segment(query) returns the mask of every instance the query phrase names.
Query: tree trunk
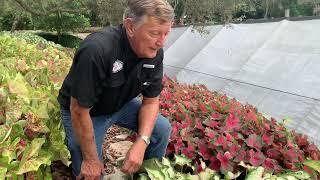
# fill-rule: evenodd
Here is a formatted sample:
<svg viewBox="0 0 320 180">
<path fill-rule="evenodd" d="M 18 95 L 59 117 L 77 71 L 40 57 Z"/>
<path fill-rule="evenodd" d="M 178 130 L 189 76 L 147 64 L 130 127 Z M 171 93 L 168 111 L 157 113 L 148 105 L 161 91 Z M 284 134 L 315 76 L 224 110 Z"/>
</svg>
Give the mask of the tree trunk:
<svg viewBox="0 0 320 180">
<path fill-rule="evenodd" d="M 185 22 L 184 17 L 186 13 L 187 9 L 187 0 L 186 0 L 183 5 L 183 11 L 179 19 L 178 25 L 179 24 L 180 25 L 184 25 Z"/>
<path fill-rule="evenodd" d="M 13 23 L 11 27 L 11 31 L 10 29 L 11 33 L 13 33 L 15 31 L 20 20 L 20 15 L 16 15 L 14 19 Z"/>
<path fill-rule="evenodd" d="M 290 9 L 285 9 L 285 17 L 288 18 L 290 17 Z"/>
<path fill-rule="evenodd" d="M 264 19 L 267 19 L 268 15 L 269 7 L 269 0 L 264 1 L 266 2 L 265 7 L 265 12 Z"/>
</svg>

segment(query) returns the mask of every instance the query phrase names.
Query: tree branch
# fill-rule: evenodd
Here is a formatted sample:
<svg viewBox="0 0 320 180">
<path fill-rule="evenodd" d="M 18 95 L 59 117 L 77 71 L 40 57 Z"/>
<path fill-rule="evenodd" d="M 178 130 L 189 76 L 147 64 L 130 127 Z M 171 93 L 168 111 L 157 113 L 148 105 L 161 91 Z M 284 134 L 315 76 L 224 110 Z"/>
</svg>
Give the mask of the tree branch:
<svg viewBox="0 0 320 180">
<path fill-rule="evenodd" d="M 23 0 L 13 0 L 17 3 L 25 10 L 30 13 L 37 16 L 47 16 L 53 13 L 60 11 L 60 12 L 77 13 L 85 11 L 85 8 L 78 10 L 80 9 L 74 10 L 76 9 L 63 9 L 63 6 L 68 3 L 72 1 L 73 0 L 64 0 L 64 2 L 51 9 L 46 11 L 47 12 L 43 12 L 35 10 L 31 7 L 25 3 L 24 4 Z"/>
</svg>

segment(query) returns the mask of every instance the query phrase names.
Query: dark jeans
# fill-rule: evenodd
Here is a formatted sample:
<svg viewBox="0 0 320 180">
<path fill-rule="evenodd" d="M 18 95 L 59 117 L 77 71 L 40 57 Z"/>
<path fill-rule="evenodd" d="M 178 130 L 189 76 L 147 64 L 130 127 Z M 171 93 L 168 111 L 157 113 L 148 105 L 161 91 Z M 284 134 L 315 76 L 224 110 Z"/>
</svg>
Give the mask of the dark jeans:
<svg viewBox="0 0 320 180">
<path fill-rule="evenodd" d="M 103 160 L 102 153 L 102 145 L 105 134 L 110 126 L 113 124 L 115 124 L 137 132 L 138 130 L 138 113 L 141 105 L 141 101 L 136 98 L 131 101 L 125 105 L 117 112 L 111 115 L 91 117 L 93 124 L 94 131 L 95 135 L 96 146 L 99 157 L 101 161 Z M 171 132 L 171 126 L 168 120 L 160 114 L 159 114 L 152 133 L 150 145 L 148 147 L 145 154 L 145 159 L 156 158 L 162 158 L 165 154 L 166 149 L 168 144 L 169 137 Z M 70 110 L 66 108 L 61 108 L 62 120 L 66 134 L 68 148 L 71 153 L 72 165 L 73 174 L 76 176 L 79 175 L 81 167 L 82 159 L 82 155 L 81 151 L 80 146 L 76 138 L 72 127 Z"/>
</svg>

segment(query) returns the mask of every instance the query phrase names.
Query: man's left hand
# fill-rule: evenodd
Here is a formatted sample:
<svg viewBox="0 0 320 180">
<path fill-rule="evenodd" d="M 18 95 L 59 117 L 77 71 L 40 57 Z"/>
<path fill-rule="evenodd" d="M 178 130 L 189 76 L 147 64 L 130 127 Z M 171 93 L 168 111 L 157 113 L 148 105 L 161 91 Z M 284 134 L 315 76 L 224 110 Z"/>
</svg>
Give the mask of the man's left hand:
<svg viewBox="0 0 320 180">
<path fill-rule="evenodd" d="M 143 162 L 144 158 L 145 151 L 147 147 L 146 143 L 142 140 L 137 140 L 131 147 L 127 153 L 123 165 L 121 169 L 122 172 L 130 174 L 137 172 L 141 166 Z"/>
</svg>

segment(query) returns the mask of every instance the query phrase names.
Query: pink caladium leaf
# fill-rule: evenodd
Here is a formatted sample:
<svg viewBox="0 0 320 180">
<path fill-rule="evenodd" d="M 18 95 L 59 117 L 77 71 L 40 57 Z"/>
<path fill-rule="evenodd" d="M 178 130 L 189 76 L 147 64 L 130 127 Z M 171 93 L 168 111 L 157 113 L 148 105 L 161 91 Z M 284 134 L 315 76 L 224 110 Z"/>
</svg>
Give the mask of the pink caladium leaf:
<svg viewBox="0 0 320 180">
<path fill-rule="evenodd" d="M 240 124 L 240 122 L 239 118 L 235 115 L 234 114 L 230 114 L 227 118 L 226 120 L 226 124 L 227 130 L 229 130 L 238 129 L 240 126 L 239 122 Z"/>
<path fill-rule="evenodd" d="M 239 151 L 234 160 L 236 162 L 242 162 L 240 161 L 248 162 L 249 160 L 248 153 L 244 150 L 243 149 Z"/>
<path fill-rule="evenodd" d="M 255 150 L 260 150 L 262 148 L 262 144 L 261 139 L 258 135 L 254 134 L 251 134 L 246 140 L 246 144 L 250 147 L 257 149 Z"/>
<path fill-rule="evenodd" d="M 204 128 L 201 121 L 200 120 L 196 122 L 196 128 L 200 130 L 204 131 Z"/>
<path fill-rule="evenodd" d="M 206 132 L 206 136 L 210 138 L 210 139 L 214 138 L 216 133 L 212 130 L 210 128 L 206 128 L 205 130 Z"/>
<path fill-rule="evenodd" d="M 218 122 L 213 120 L 209 122 L 208 125 L 210 128 L 216 128 L 221 124 Z"/>
<path fill-rule="evenodd" d="M 218 120 L 222 117 L 221 116 L 219 113 L 215 112 L 216 113 L 212 113 L 211 116 L 211 120 Z"/>
<path fill-rule="evenodd" d="M 251 121 L 257 121 L 257 119 L 256 115 L 252 110 L 248 110 L 247 114 L 245 115 L 245 119 Z"/>
<path fill-rule="evenodd" d="M 266 134 L 265 133 L 262 137 L 263 142 L 268 145 L 271 145 L 273 142 L 273 136 L 269 136 Z"/>
<path fill-rule="evenodd" d="M 200 109 L 202 113 L 206 114 L 208 111 L 207 109 L 203 103 L 199 103 L 199 109 Z"/>
<path fill-rule="evenodd" d="M 259 151 L 255 152 L 252 148 L 249 152 L 250 156 L 250 160 L 249 161 L 253 166 L 257 167 L 261 165 L 264 161 L 266 159 L 262 152 Z"/>
<path fill-rule="evenodd" d="M 232 135 L 227 132 L 225 132 L 225 135 L 228 141 L 232 142 L 234 138 L 233 139 Z"/>
<path fill-rule="evenodd" d="M 225 137 L 221 135 L 222 136 L 220 136 L 216 139 L 215 144 L 216 146 L 220 146 L 224 144 L 226 142 L 226 138 Z"/>
<path fill-rule="evenodd" d="M 241 146 L 236 144 L 232 144 L 229 148 L 229 151 L 232 157 L 235 157 L 239 152 L 241 148 Z"/>
<path fill-rule="evenodd" d="M 272 173 L 273 172 L 277 170 L 280 170 L 280 166 L 279 166 L 277 161 L 273 159 L 267 158 L 266 158 L 262 165 L 266 170 L 267 171 Z"/>
<path fill-rule="evenodd" d="M 220 165 L 220 170 L 223 172 L 231 171 L 231 172 L 233 171 L 233 167 L 231 161 L 230 161 L 232 158 L 231 154 L 228 152 L 226 152 L 223 154 L 219 152 L 217 156 L 217 158 L 220 162 L 221 166 Z"/>
</svg>

